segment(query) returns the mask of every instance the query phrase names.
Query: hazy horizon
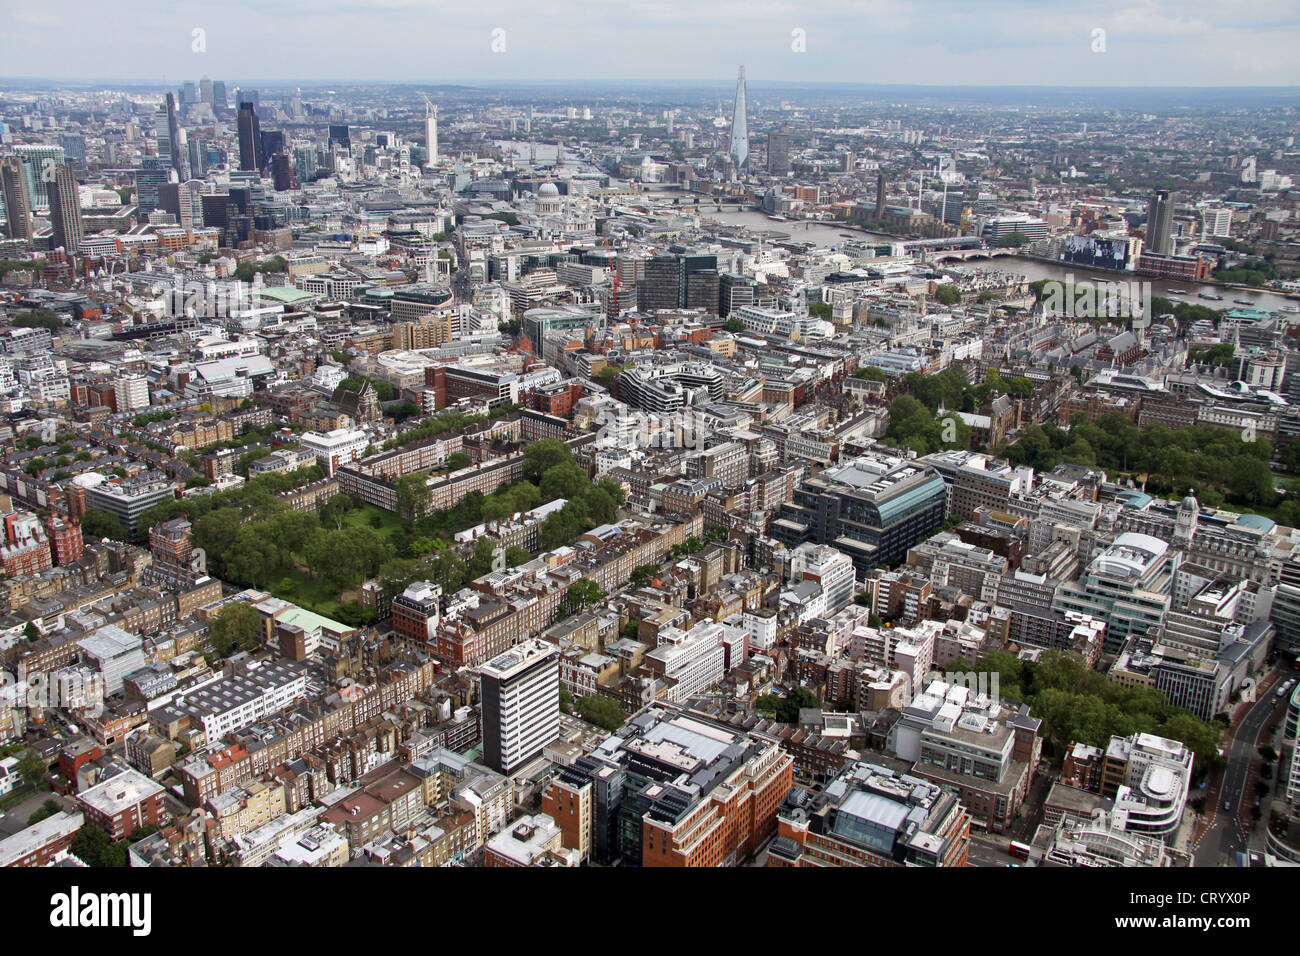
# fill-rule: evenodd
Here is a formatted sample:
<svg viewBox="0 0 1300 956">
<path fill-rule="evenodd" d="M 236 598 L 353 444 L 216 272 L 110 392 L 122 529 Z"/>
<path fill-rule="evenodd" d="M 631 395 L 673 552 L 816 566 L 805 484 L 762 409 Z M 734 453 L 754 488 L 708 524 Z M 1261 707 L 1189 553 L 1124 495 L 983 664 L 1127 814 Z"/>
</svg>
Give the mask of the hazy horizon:
<svg viewBox="0 0 1300 956">
<path fill-rule="evenodd" d="M 734 78 L 736 64 L 746 63 L 756 89 L 767 83 L 1110 89 L 1289 88 L 1300 84 L 1294 49 L 1300 46 L 1300 6 L 1291 0 L 1259 0 L 1248 5 L 1207 0 L 1102 0 L 1086 4 L 1064 0 L 918 0 L 825 0 L 808 10 L 786 0 L 722 0 L 710 5 L 678 0 L 633 0 L 627 3 L 557 0 L 544 7 L 515 0 L 489 0 L 472 6 L 437 9 L 430 0 L 284 0 L 273 7 L 249 0 L 210 3 L 140 0 L 132 5 L 53 0 L 41 6 L 0 0 L 3 70 L 14 79 L 74 82 L 51 77 L 51 63 L 67 63 L 74 74 L 95 63 L 93 82 L 174 84 L 203 75 L 265 84 L 336 83 L 506 84 L 572 82 L 577 77 L 602 77 L 601 82 L 670 82 L 683 75 L 723 86 Z M 145 62 L 157 70 L 152 78 L 139 75 Z"/>
</svg>

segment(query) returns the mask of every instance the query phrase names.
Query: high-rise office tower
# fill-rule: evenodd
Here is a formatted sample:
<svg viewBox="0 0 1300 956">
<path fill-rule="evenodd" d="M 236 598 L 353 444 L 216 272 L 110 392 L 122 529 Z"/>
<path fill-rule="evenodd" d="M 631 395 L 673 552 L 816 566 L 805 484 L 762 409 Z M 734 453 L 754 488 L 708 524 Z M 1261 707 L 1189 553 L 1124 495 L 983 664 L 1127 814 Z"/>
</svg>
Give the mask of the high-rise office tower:
<svg viewBox="0 0 1300 956">
<path fill-rule="evenodd" d="M 307 145 L 295 147 L 294 152 L 294 165 L 297 178 L 300 183 L 309 182 L 315 178 L 317 169 L 316 150 L 314 146 Z"/>
<path fill-rule="evenodd" d="M 135 200 L 141 220 L 147 219 L 149 213 L 162 207 L 160 188 L 169 182 L 171 171 L 155 159 L 135 173 Z"/>
<path fill-rule="evenodd" d="M 85 138 L 83 134 L 70 134 L 66 133 L 59 136 L 59 145 L 64 151 L 67 161 L 76 167 L 84 167 L 86 160 Z"/>
<path fill-rule="evenodd" d="M 716 269 L 696 269 L 686 274 L 685 308 L 704 309 L 711 313 L 715 313 L 720 297 L 720 277 Z"/>
<path fill-rule="evenodd" d="M 719 303 L 720 285 L 716 255 L 692 253 L 680 254 L 659 254 L 646 261 L 643 273 L 636 285 L 638 311 L 684 308 L 701 308 L 714 311 Z"/>
<path fill-rule="evenodd" d="M 1207 208 L 1203 213 L 1203 234 L 1208 237 L 1227 237 L 1231 236 L 1232 212 L 1231 208 Z"/>
<path fill-rule="evenodd" d="M 182 139 L 175 109 L 175 97 L 169 91 L 160 105 L 156 119 L 158 148 L 159 156 L 164 159 L 169 166 L 177 172 L 178 178 L 185 178 L 184 159 L 181 144 Z"/>
<path fill-rule="evenodd" d="M 1175 194 L 1162 190 L 1154 193 L 1148 203 L 1146 237 L 1144 245 L 1145 251 L 1165 255 L 1172 251 L 1172 231 L 1171 227 Z"/>
<path fill-rule="evenodd" d="M 221 110 L 227 108 L 227 102 L 226 85 L 224 81 L 217 80 L 212 82 L 212 103 L 214 111 Z"/>
<path fill-rule="evenodd" d="M 885 210 L 887 189 L 887 180 L 884 171 L 879 171 L 877 175 L 877 190 L 875 212 L 875 217 L 878 221 L 883 218 Z"/>
<path fill-rule="evenodd" d="M 36 211 L 48 208 L 48 193 L 44 185 L 52 179 L 56 167 L 66 161 L 63 147 L 43 144 L 25 144 L 14 147 L 14 151 L 23 160 L 23 171 L 27 186 L 27 192 L 32 211 Z"/>
<path fill-rule="evenodd" d="M 509 774 L 541 753 L 542 749 L 557 738 L 559 731 L 559 659 L 556 645 L 538 638 L 521 643 L 480 668 L 483 751 L 484 763 L 504 774 Z"/>
<path fill-rule="evenodd" d="M 337 144 L 346 149 L 350 149 L 350 140 L 349 129 L 346 124 L 334 125 L 334 124 L 329 125 L 328 140 L 330 146 Z"/>
<path fill-rule="evenodd" d="M 198 95 L 196 85 L 193 81 L 185 81 L 182 86 L 179 92 L 180 104 L 187 105 L 198 102 Z"/>
<path fill-rule="evenodd" d="M 745 70 L 742 65 L 739 70 L 729 144 L 729 154 L 739 174 L 747 168 L 749 150 L 747 116 L 747 98 Z"/>
<path fill-rule="evenodd" d="M 29 241 L 32 237 L 31 208 L 22 158 L 15 155 L 4 157 L 0 162 L 0 192 L 2 192 L 6 215 L 5 234 L 7 238 Z"/>
<path fill-rule="evenodd" d="M 437 107 L 426 103 L 426 112 L 425 125 L 427 160 L 428 165 L 435 165 L 438 159 L 438 128 Z"/>
<path fill-rule="evenodd" d="M 211 104 L 213 103 L 213 83 L 210 78 L 203 76 L 199 82 L 199 96 L 201 102 Z"/>
<path fill-rule="evenodd" d="M 78 185 L 72 166 L 63 164 L 56 167 L 53 180 L 47 184 L 51 219 L 53 227 L 53 244 L 55 248 L 61 247 L 70 254 L 78 251 L 84 232 L 79 199 Z"/>
<path fill-rule="evenodd" d="M 276 153 L 283 152 L 285 148 L 285 140 L 283 130 L 266 130 L 260 132 L 259 160 L 261 164 L 259 168 L 264 170 L 269 168 L 273 157 Z"/>
<path fill-rule="evenodd" d="M 787 175 L 790 171 L 790 153 L 793 137 L 786 125 L 779 130 L 768 133 L 768 172 L 773 175 Z"/>
<path fill-rule="evenodd" d="M 276 152 L 271 159 L 271 169 L 275 191 L 285 191 L 293 188 L 293 173 L 290 158 L 285 152 Z"/>
<path fill-rule="evenodd" d="M 260 170 L 262 166 L 260 153 L 261 145 L 260 125 L 253 105 L 249 102 L 241 100 L 237 120 L 241 170 Z"/>
<path fill-rule="evenodd" d="M 207 169 L 204 143 L 200 140 L 196 138 L 188 140 L 189 165 L 192 176 L 199 177 L 204 175 Z"/>
<path fill-rule="evenodd" d="M 159 186 L 160 208 L 174 216 L 178 225 L 184 228 L 197 228 L 205 225 L 201 189 L 203 183 L 199 180 L 191 180 L 184 183 L 165 183 Z"/>
<path fill-rule="evenodd" d="M 718 315 L 725 318 L 742 307 L 753 304 L 757 285 L 755 281 L 746 277 L 732 273 L 725 273 L 719 276 L 719 301 L 717 311 Z"/>
</svg>

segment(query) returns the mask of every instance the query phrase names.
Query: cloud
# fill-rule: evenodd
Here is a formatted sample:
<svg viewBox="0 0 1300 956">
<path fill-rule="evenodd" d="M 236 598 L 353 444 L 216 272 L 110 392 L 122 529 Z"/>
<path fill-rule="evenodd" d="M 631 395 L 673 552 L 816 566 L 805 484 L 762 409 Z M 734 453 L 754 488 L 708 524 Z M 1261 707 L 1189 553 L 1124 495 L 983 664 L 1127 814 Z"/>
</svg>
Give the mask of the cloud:
<svg viewBox="0 0 1300 956">
<path fill-rule="evenodd" d="M 213 76 L 240 81 L 367 80 L 405 82 L 590 79 L 716 80 L 724 86 L 743 62 L 753 82 L 857 82 L 950 85 L 1300 85 L 1294 50 L 1300 46 L 1300 5 L 1291 0 L 962 0 L 570 0 L 484 0 L 467 5 L 444 0 L 180 0 L 137 0 L 131 4 L 54 0 L 35 7 L 21 0 L 0 0 L 7 35 L 0 74 L 47 77 L 57 63 L 100 78 Z M 195 54 L 189 41 L 194 26 L 207 30 L 207 52 Z M 506 29 L 507 52 L 492 54 L 491 30 Z M 791 30 L 806 30 L 807 53 L 791 50 Z M 1092 53 L 1092 31 L 1106 30 L 1107 53 Z"/>
</svg>

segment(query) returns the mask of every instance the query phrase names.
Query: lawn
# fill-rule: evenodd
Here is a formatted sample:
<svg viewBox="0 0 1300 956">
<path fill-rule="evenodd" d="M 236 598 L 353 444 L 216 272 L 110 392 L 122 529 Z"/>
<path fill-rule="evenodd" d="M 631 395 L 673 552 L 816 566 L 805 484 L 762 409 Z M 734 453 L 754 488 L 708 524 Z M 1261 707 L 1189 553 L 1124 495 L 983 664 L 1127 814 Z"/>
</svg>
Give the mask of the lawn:
<svg viewBox="0 0 1300 956">
<path fill-rule="evenodd" d="M 275 581 L 269 590 L 275 595 L 323 616 L 336 620 L 341 594 L 325 581 L 314 579 L 301 570 L 295 569 L 282 575 L 282 579 Z M 282 587 L 287 582 L 289 587 Z"/>
<path fill-rule="evenodd" d="M 400 530 L 408 530 L 406 523 L 398 514 L 364 503 L 345 514 L 343 528 L 366 527 L 371 528 L 387 539 Z M 377 529 L 371 523 L 373 514 L 380 516 L 382 523 Z"/>
</svg>

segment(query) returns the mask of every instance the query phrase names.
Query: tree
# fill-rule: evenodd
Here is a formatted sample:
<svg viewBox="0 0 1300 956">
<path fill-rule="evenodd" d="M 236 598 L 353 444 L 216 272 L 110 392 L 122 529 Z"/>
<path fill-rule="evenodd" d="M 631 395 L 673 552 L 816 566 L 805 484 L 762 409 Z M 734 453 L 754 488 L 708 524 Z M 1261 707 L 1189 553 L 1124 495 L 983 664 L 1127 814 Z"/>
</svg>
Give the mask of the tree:
<svg viewBox="0 0 1300 956">
<path fill-rule="evenodd" d="M 29 748 L 19 757 L 15 770 L 22 781 L 26 784 L 33 787 L 43 787 L 46 783 L 49 770 L 49 763 L 33 749 Z"/>
<path fill-rule="evenodd" d="M 727 318 L 724 324 L 726 331 L 736 334 L 742 334 L 745 330 L 745 326 L 743 321 L 738 317 Z"/>
<path fill-rule="evenodd" d="M 54 311 L 44 308 L 19 313 L 10 320 L 11 325 L 19 327 L 37 327 L 44 328 L 56 335 L 64 323 Z"/>
<path fill-rule="evenodd" d="M 585 720 L 611 732 L 618 730 L 626 721 L 626 715 L 620 705 L 612 698 L 597 694 L 578 697 L 574 703 L 579 716 Z"/>
<path fill-rule="evenodd" d="M 505 558 L 507 566 L 513 568 L 525 563 L 531 560 L 531 553 L 526 549 L 516 545 L 510 545 L 505 552 Z"/>
<path fill-rule="evenodd" d="M 257 523 L 257 528 L 262 532 L 276 552 L 276 563 L 281 566 L 289 565 L 295 555 L 300 554 L 312 533 L 320 526 L 317 518 L 307 512 L 287 511 L 273 515 L 270 519 Z"/>
<path fill-rule="evenodd" d="M 458 558 L 452 550 L 438 552 L 427 564 L 428 580 L 440 587 L 444 594 L 451 594 L 461 589 L 469 580 L 465 563 Z"/>
<path fill-rule="evenodd" d="M 775 719 L 788 724 L 798 723 L 799 709 L 804 708 L 816 708 L 821 704 L 813 692 L 801 687 L 794 687 L 783 697 L 772 695 L 764 695 L 757 699 L 756 706 L 762 712 L 771 714 Z"/>
<path fill-rule="evenodd" d="M 935 300 L 942 305 L 958 305 L 961 301 L 961 291 L 954 285 L 945 283 L 937 286 L 935 294 Z"/>
<path fill-rule="evenodd" d="M 38 809 L 29 816 L 27 823 L 29 827 L 61 812 L 62 808 L 58 802 L 52 799 L 47 799 Z"/>
<path fill-rule="evenodd" d="M 571 499 L 579 497 L 590 485 L 589 478 L 580 466 L 571 461 L 553 465 L 545 471 L 541 479 L 539 490 L 543 500 L 550 501 L 560 498 Z"/>
<path fill-rule="evenodd" d="M 522 468 L 524 477 L 533 481 L 539 481 L 545 473 L 553 467 L 573 461 L 572 452 L 564 442 L 558 439 L 549 438 L 540 440 L 525 448 Z"/>
<path fill-rule="evenodd" d="M 578 613 L 588 606 L 598 604 L 607 596 L 597 583 L 591 579 L 583 578 L 573 583 L 569 588 L 566 594 L 566 601 L 572 613 Z"/>
<path fill-rule="evenodd" d="M 506 520 L 514 513 L 513 504 L 508 495 L 491 495 L 484 499 L 481 515 L 482 520 L 487 526 L 492 526 Z"/>
<path fill-rule="evenodd" d="M 640 588 L 645 586 L 649 583 L 660 573 L 661 565 L 652 563 L 637 566 L 631 572 L 629 578 L 629 585 L 634 588 Z"/>
<path fill-rule="evenodd" d="M 127 532 L 120 519 L 115 515 L 98 509 L 90 508 L 83 513 L 81 520 L 81 526 L 84 537 L 92 539 L 108 538 L 122 542 L 127 541 Z"/>
<path fill-rule="evenodd" d="M 485 536 L 478 538 L 475 542 L 471 559 L 468 566 L 468 577 L 472 580 L 476 579 L 491 572 L 495 561 L 496 545 L 493 539 Z"/>
<path fill-rule="evenodd" d="M 229 553 L 224 556 L 224 566 L 229 577 L 256 587 L 264 587 L 281 568 L 279 553 L 275 545 L 264 532 L 263 522 L 254 522 L 240 526 Z"/>
<path fill-rule="evenodd" d="M 29 620 L 25 625 L 23 631 L 24 637 L 29 641 L 35 641 L 39 639 L 41 635 L 39 630 L 33 622 Z"/>
<path fill-rule="evenodd" d="M 454 472 L 467 467 L 471 464 L 471 459 L 469 455 L 463 452 L 458 452 L 448 456 L 446 463 L 447 471 Z"/>
<path fill-rule="evenodd" d="M 265 640 L 265 627 L 262 616 L 253 606 L 243 602 L 233 602 L 222 607 L 213 620 L 210 631 L 210 642 L 215 653 L 222 658 L 229 656 L 237 648 L 241 650 L 252 650 L 260 646 Z"/>
<path fill-rule="evenodd" d="M 566 684 L 561 680 L 559 684 L 560 710 L 566 713 L 571 713 L 573 697 Z"/>
<path fill-rule="evenodd" d="M 420 473 L 413 473 L 400 476 L 395 483 L 398 513 L 409 521 L 422 517 L 428 509 L 432 496 L 426 476 Z"/>
<path fill-rule="evenodd" d="M 342 529 L 347 513 L 355 508 L 356 502 L 350 495 L 340 493 L 332 496 L 318 508 L 318 513 L 321 524 L 330 525 L 337 529 Z"/>
<path fill-rule="evenodd" d="M 71 847 L 71 852 L 90 867 L 126 867 L 128 859 L 126 841 L 112 841 L 104 831 L 93 825 L 87 824 L 78 831 Z"/>
</svg>

